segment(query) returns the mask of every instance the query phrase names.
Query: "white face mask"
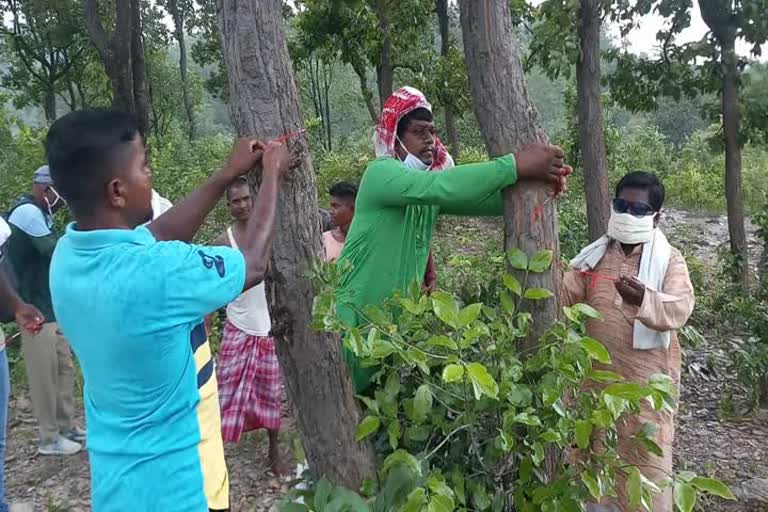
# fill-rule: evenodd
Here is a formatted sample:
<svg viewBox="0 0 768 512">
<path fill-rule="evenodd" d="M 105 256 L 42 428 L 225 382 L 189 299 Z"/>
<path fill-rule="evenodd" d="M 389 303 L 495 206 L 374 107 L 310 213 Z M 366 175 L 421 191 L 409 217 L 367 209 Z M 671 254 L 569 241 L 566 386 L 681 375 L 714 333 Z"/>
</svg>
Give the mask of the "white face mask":
<svg viewBox="0 0 768 512">
<path fill-rule="evenodd" d="M 395 139 L 406 153 L 406 157 L 402 161 L 405 166 L 409 168 L 421 171 L 429 169 L 430 166 L 426 164 L 420 159 L 409 152 L 406 147 L 398 137 Z"/>
<path fill-rule="evenodd" d="M 49 215 L 52 217 L 54 213 L 53 208 L 61 201 L 66 203 L 56 190 L 51 186 L 48 188 L 55 194 L 55 198 L 52 203 L 48 200 L 47 196 L 44 196 L 48 209 Z"/>
<path fill-rule="evenodd" d="M 631 245 L 650 242 L 653 238 L 655 215 L 647 215 L 640 218 L 628 213 L 617 213 L 611 208 L 611 214 L 608 225 L 607 236 L 621 243 Z"/>
</svg>

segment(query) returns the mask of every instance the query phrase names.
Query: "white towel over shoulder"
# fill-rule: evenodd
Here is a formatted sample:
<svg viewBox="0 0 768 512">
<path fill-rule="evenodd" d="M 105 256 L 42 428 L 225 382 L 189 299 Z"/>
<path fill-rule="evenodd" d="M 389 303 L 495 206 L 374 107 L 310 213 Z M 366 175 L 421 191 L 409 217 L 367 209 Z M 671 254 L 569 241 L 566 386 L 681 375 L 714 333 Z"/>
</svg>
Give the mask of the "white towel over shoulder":
<svg viewBox="0 0 768 512">
<path fill-rule="evenodd" d="M 655 228 L 652 240 L 643 244 L 639 273 L 637 277 L 648 289 L 659 292 L 663 292 L 663 284 L 672 252 L 672 248 L 663 232 Z M 671 339 L 671 331 L 659 331 L 648 328 L 637 319 L 634 324 L 633 343 L 633 349 L 645 350 L 669 347 Z M 603 236 L 583 249 L 570 263 L 571 267 L 578 270 L 590 271 L 595 269 L 603 257 L 611 240 L 608 236 Z"/>
</svg>

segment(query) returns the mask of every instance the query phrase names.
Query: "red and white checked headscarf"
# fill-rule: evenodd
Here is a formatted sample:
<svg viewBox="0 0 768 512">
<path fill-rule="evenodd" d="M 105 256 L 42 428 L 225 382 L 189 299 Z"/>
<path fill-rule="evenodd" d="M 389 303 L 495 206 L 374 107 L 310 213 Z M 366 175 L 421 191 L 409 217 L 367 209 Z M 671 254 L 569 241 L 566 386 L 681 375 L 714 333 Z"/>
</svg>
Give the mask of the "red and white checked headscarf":
<svg viewBox="0 0 768 512">
<path fill-rule="evenodd" d="M 402 118 L 416 109 L 423 108 L 432 112 L 432 107 L 422 92 L 412 87 L 405 86 L 399 89 L 388 98 L 384 104 L 380 119 L 375 129 L 373 139 L 376 157 L 390 156 L 388 157 L 399 158 L 396 152 L 397 126 Z M 441 141 L 435 136 L 434 153 L 434 160 L 428 171 L 441 171 L 453 167 L 454 161 Z"/>
</svg>

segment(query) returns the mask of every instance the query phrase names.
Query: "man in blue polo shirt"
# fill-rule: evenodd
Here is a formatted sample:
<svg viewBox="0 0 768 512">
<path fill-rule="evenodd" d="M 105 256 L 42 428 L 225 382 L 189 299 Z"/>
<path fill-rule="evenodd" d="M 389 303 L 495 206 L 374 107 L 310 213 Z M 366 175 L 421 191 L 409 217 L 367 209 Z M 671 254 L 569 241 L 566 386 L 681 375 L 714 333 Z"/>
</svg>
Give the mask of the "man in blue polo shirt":
<svg viewBox="0 0 768 512">
<path fill-rule="evenodd" d="M 51 265 L 51 288 L 54 311 L 82 367 L 85 382 L 84 397 L 89 434 L 88 449 L 91 461 L 92 508 L 95 512 L 135 510 L 172 512 L 228 509 L 228 482 L 217 422 L 210 420 L 218 411 L 200 411 L 197 406 L 215 376 L 211 360 L 197 368 L 194 355 L 206 341 L 203 318 L 263 280 L 270 252 L 279 179 L 288 169 L 289 154 L 283 145 L 265 147 L 253 140 L 239 139 L 227 165 L 194 192 L 147 226 L 142 226 L 152 218 L 152 183 L 139 130 L 131 115 L 112 110 L 85 110 L 68 114 L 53 124 L 45 142 L 50 168 L 57 189 L 68 203 L 75 219 L 59 242 Z M 262 162 L 263 178 L 241 250 L 188 243 L 230 183 Z"/>
</svg>

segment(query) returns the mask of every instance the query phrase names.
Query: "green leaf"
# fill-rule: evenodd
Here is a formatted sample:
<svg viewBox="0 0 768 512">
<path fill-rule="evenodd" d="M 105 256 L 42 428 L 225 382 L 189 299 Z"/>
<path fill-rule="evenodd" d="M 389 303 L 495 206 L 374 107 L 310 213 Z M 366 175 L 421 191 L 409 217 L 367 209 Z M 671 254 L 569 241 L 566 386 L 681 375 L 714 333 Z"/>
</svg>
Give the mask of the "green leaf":
<svg viewBox="0 0 768 512">
<path fill-rule="evenodd" d="M 575 440 L 578 448 L 582 449 L 586 449 L 590 446 L 591 438 L 593 427 L 591 422 L 583 420 L 579 420 L 575 422 L 574 428 Z"/>
<path fill-rule="evenodd" d="M 523 424 L 530 426 L 542 426 L 541 421 L 538 416 L 532 415 L 528 413 L 520 413 L 513 417 L 513 422 Z"/>
<path fill-rule="evenodd" d="M 731 491 L 729 487 L 720 481 L 715 479 L 696 476 L 688 482 L 697 489 L 727 500 L 736 500 L 736 498 Z"/>
<path fill-rule="evenodd" d="M 378 416 L 380 414 L 379 407 L 378 403 L 376 401 L 364 396 L 360 395 L 356 395 L 357 398 L 362 401 L 371 412 Z"/>
<path fill-rule="evenodd" d="M 421 466 L 419 462 L 415 457 L 405 450 L 399 449 L 388 456 L 385 460 L 382 466 L 382 471 L 385 473 L 389 471 L 393 467 L 402 465 L 411 470 L 418 475 L 421 475 Z"/>
<path fill-rule="evenodd" d="M 674 396 L 676 395 L 676 391 L 675 387 L 674 382 L 671 376 L 663 374 L 655 374 L 650 377 L 649 382 L 650 387 L 667 395 Z"/>
<path fill-rule="evenodd" d="M 448 348 L 452 350 L 458 350 L 458 346 L 455 341 L 444 335 L 434 336 L 427 340 L 427 344 L 431 346 Z"/>
<path fill-rule="evenodd" d="M 454 298 L 446 292 L 433 292 L 432 297 L 433 310 L 438 318 L 448 325 L 455 328 L 456 327 L 459 313 L 458 306 Z"/>
<path fill-rule="evenodd" d="M 412 314 L 416 315 L 420 315 L 424 312 L 417 303 L 410 299 L 405 298 L 401 298 L 400 303 L 406 310 Z"/>
<path fill-rule="evenodd" d="M 431 426 L 427 425 L 412 425 L 406 429 L 405 434 L 405 439 L 407 443 L 414 442 L 422 442 L 427 440 L 432 432 Z"/>
<path fill-rule="evenodd" d="M 639 469 L 636 467 L 632 467 L 629 472 L 629 474 L 625 483 L 625 488 L 629 501 L 630 509 L 637 510 L 641 503 L 643 495 L 642 478 Z"/>
<path fill-rule="evenodd" d="M 477 400 L 480 400 L 481 396 L 485 395 L 491 398 L 497 398 L 499 389 L 497 384 L 484 365 L 474 362 L 476 363 L 469 363 L 466 367 L 467 372 L 473 385 L 474 393 Z"/>
<path fill-rule="evenodd" d="M 576 311 L 582 315 L 587 317 L 591 319 L 602 320 L 604 316 L 598 311 L 587 304 L 579 303 L 572 306 L 572 310 Z"/>
<path fill-rule="evenodd" d="M 596 382 L 602 383 L 617 382 L 624 380 L 622 376 L 616 373 L 610 371 L 600 370 L 592 370 L 587 373 L 587 378 Z"/>
<path fill-rule="evenodd" d="M 512 248 L 507 254 L 507 258 L 509 263 L 512 268 L 519 270 L 527 270 L 528 266 L 528 257 L 521 250 L 517 248 Z"/>
<path fill-rule="evenodd" d="M 674 502 L 677 508 L 682 512 L 692 512 L 696 502 L 696 490 L 691 484 L 685 483 L 675 483 L 673 494 L 674 496 Z"/>
<path fill-rule="evenodd" d="M 466 327 L 473 323 L 479 316 L 482 309 L 482 303 L 476 303 L 468 306 L 464 308 L 458 313 L 457 327 Z"/>
<path fill-rule="evenodd" d="M 509 402 L 517 407 L 527 407 L 531 403 L 533 395 L 530 389 L 526 385 L 520 384 L 513 384 L 507 397 Z"/>
<path fill-rule="evenodd" d="M 374 358 L 379 359 L 383 359 L 387 357 L 397 351 L 396 347 L 390 342 L 379 338 L 377 338 L 375 343 L 372 347 L 371 354 Z"/>
<path fill-rule="evenodd" d="M 313 501 L 315 510 L 323 510 L 329 501 L 333 490 L 333 486 L 329 481 L 325 479 L 321 479 L 317 485 L 315 489 L 315 493 Z"/>
<path fill-rule="evenodd" d="M 436 471 L 431 474 L 427 480 L 427 485 L 431 492 L 438 495 L 452 497 L 453 493 L 452 489 L 447 485 L 444 478 L 440 472 Z"/>
<path fill-rule="evenodd" d="M 607 387 L 604 391 L 605 394 L 632 401 L 635 400 L 640 400 L 650 395 L 651 391 L 647 387 L 634 383 L 620 383 L 616 384 L 613 384 Z"/>
<path fill-rule="evenodd" d="M 499 437 L 501 441 L 501 449 L 505 452 L 509 452 L 514 446 L 514 438 L 505 432 L 500 430 Z"/>
<path fill-rule="evenodd" d="M 508 290 L 517 295 L 520 296 L 522 295 L 522 286 L 518 279 L 514 276 L 510 274 L 506 273 L 502 276 L 503 283 Z"/>
<path fill-rule="evenodd" d="M 602 343 L 595 339 L 590 337 L 583 337 L 580 341 L 581 346 L 591 358 L 603 364 L 610 364 L 611 360 L 609 352 Z"/>
<path fill-rule="evenodd" d="M 528 270 L 535 273 L 541 273 L 547 270 L 550 266 L 552 262 L 553 256 L 553 251 L 549 250 L 542 250 L 533 255 L 528 264 Z"/>
<path fill-rule="evenodd" d="M 515 301 L 510 294 L 503 290 L 500 295 L 500 301 L 503 308 L 507 313 L 512 314 L 515 312 L 517 306 Z"/>
<path fill-rule="evenodd" d="M 422 384 L 416 391 L 414 397 L 414 420 L 420 423 L 425 421 L 432 408 L 433 402 L 432 394 L 427 384 Z"/>
<path fill-rule="evenodd" d="M 389 443 L 393 450 L 397 449 L 399 444 L 399 440 L 401 433 L 401 427 L 399 421 L 396 419 L 389 423 L 388 428 Z"/>
<path fill-rule="evenodd" d="M 409 494 L 404 508 L 404 512 L 419 512 L 426 503 L 427 499 L 426 492 L 424 488 L 419 487 L 415 489 Z"/>
<path fill-rule="evenodd" d="M 427 510 L 429 512 L 452 512 L 454 508 L 454 501 L 452 497 L 443 495 L 433 495 L 428 505 Z"/>
<path fill-rule="evenodd" d="M 531 456 L 532 462 L 533 460 L 534 465 L 538 467 L 543 461 L 545 457 L 545 452 L 543 446 L 540 442 L 536 441 L 532 445 L 533 451 Z"/>
<path fill-rule="evenodd" d="M 580 476 L 582 481 L 594 499 L 598 500 L 603 496 L 600 490 L 600 486 L 596 478 L 588 471 L 583 471 Z"/>
<path fill-rule="evenodd" d="M 414 364 L 426 375 L 430 375 L 430 368 L 426 354 L 423 352 L 415 348 L 411 348 L 406 351 L 406 357 L 408 361 Z"/>
<path fill-rule="evenodd" d="M 519 473 L 520 477 L 520 482 L 522 485 L 529 483 L 533 474 L 533 464 L 530 458 L 526 457 L 521 460 L 520 465 Z"/>
<path fill-rule="evenodd" d="M 541 300 L 549 298 L 554 295 L 550 290 L 542 288 L 530 288 L 525 290 L 524 297 L 525 299 L 534 300 Z"/>
<path fill-rule="evenodd" d="M 327 505 L 323 512 L 346 512 L 350 511 L 359 512 L 370 512 L 370 507 L 360 495 L 348 489 L 339 487 L 334 490 L 331 502 Z"/>
<path fill-rule="evenodd" d="M 387 396 L 391 398 L 396 398 L 399 393 L 400 389 L 400 378 L 398 374 L 393 370 L 388 376 L 385 386 L 384 390 Z"/>
<path fill-rule="evenodd" d="M 444 369 L 442 374 L 442 378 L 444 382 L 449 383 L 456 382 L 462 380 L 464 375 L 464 369 L 462 366 L 455 364 L 448 364 Z"/>
<path fill-rule="evenodd" d="M 540 435 L 539 438 L 546 442 L 551 443 L 559 443 L 562 439 L 561 434 L 552 430 L 548 430 Z"/>
<path fill-rule="evenodd" d="M 473 502 L 477 510 L 483 511 L 488 509 L 491 505 L 491 502 L 488 496 L 487 491 L 485 487 L 481 482 L 473 481 L 471 485 L 472 502 Z"/>
<path fill-rule="evenodd" d="M 357 429 L 355 437 L 356 441 L 359 442 L 375 432 L 379 429 L 381 422 L 380 418 L 377 416 L 368 416 L 362 420 Z"/>
<path fill-rule="evenodd" d="M 279 502 L 277 509 L 281 512 L 309 512 L 310 508 L 303 504 L 294 502 Z M 321 510 L 316 508 L 315 508 L 315 510 Z"/>
</svg>

